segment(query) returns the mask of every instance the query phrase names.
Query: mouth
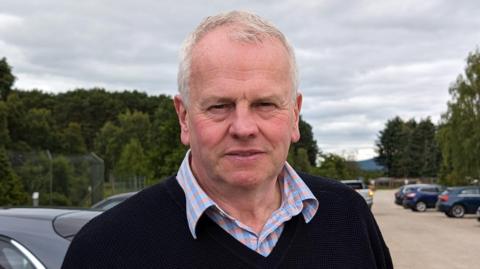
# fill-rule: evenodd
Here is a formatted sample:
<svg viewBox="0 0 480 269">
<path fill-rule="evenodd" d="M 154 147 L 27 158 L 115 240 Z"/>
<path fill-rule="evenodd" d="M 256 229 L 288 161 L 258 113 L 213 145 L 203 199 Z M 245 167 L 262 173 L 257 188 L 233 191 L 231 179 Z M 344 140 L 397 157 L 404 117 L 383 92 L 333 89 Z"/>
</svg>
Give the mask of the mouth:
<svg viewBox="0 0 480 269">
<path fill-rule="evenodd" d="M 258 150 L 231 150 L 233 151 L 228 151 L 226 154 L 227 157 L 231 157 L 236 158 L 245 159 L 257 157 L 262 154 L 264 154 L 264 151 Z"/>
</svg>

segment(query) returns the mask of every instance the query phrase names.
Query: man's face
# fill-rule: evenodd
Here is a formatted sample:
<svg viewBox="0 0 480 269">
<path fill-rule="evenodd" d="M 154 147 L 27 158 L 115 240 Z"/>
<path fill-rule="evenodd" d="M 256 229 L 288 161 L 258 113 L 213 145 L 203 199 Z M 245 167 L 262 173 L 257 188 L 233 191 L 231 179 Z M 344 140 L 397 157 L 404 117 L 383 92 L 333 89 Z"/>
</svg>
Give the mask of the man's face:
<svg viewBox="0 0 480 269">
<path fill-rule="evenodd" d="M 228 187 L 253 188 L 269 181 L 275 180 L 281 171 L 287 156 L 290 143 L 298 140 L 300 136 L 298 128 L 299 112 L 301 105 L 301 95 L 292 101 L 292 83 L 289 71 L 288 55 L 285 49 L 278 40 L 268 39 L 259 44 L 249 44 L 230 40 L 227 36 L 224 28 L 219 28 L 207 34 L 194 48 L 193 53 L 188 107 L 184 105 L 179 95 L 175 99 L 175 104 L 181 125 L 181 141 L 192 149 L 190 163 L 194 174 L 200 183 L 214 184 L 217 188 Z"/>
</svg>

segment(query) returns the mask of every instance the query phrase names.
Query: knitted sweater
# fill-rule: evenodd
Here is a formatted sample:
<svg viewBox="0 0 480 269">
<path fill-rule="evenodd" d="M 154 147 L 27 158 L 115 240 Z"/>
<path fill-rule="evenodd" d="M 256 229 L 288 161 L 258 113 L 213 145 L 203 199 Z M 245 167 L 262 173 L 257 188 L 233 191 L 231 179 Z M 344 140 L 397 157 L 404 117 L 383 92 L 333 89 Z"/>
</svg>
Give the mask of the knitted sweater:
<svg viewBox="0 0 480 269">
<path fill-rule="evenodd" d="M 194 239 L 188 228 L 185 209 L 185 196 L 174 175 L 163 182 L 142 191 L 128 200 L 96 217 L 83 227 L 75 237 L 66 255 L 62 268 L 363 268 L 367 269 L 380 268 L 393 268 L 390 254 L 372 214 L 361 196 L 344 184 L 328 179 L 299 174 L 319 201 L 319 208 L 314 218 L 307 225 L 300 214 L 286 222 L 283 233 L 269 256 L 264 257 L 240 243 L 206 216 L 201 217 L 196 229 L 198 238 Z"/>
</svg>

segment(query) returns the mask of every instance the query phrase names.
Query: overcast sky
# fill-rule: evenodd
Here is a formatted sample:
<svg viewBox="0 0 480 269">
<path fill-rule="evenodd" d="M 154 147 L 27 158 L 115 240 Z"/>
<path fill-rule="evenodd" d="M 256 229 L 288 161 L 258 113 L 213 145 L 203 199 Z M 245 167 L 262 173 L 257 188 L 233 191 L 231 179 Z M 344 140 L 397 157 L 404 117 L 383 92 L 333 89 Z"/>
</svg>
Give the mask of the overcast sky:
<svg viewBox="0 0 480 269">
<path fill-rule="evenodd" d="M 397 115 L 405 119 L 414 117 L 418 120 L 430 116 L 436 124 L 447 107 L 449 86 L 464 69 L 466 56 L 480 45 L 480 2 L 476 0 L 466 1 L 439 1 L 435 0 L 411 1 L 332 1 L 281 1 L 186 1 L 182 0 L 168 1 L 102 1 L 96 0 L 70 1 L 0 0 L 0 57 L 6 57 L 17 78 L 15 87 L 27 90 L 36 88 L 48 92 L 62 92 L 79 88 L 103 87 L 109 90 L 140 90 L 152 95 L 165 94 L 176 95 L 176 78 L 178 50 L 183 39 L 206 16 L 234 9 L 250 10 L 273 22 L 286 34 L 296 51 L 300 73 L 300 89 L 304 96 L 303 117 L 313 127 L 315 138 L 322 151 L 350 155 L 355 154 L 358 161 L 375 155 L 375 139 L 387 120 Z"/>
</svg>

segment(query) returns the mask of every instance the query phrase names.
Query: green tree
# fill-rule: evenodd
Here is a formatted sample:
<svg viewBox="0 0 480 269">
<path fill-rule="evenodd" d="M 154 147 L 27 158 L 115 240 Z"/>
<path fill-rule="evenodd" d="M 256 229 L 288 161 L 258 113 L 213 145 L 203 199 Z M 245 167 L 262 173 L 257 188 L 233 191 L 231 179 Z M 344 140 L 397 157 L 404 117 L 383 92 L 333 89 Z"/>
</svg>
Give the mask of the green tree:
<svg viewBox="0 0 480 269">
<path fill-rule="evenodd" d="M 20 178 L 26 192 L 30 194 L 34 192 L 40 192 L 40 199 L 44 198 L 48 201 L 50 190 L 51 171 L 50 170 L 51 166 L 51 162 L 46 153 L 44 152 L 16 152 L 17 156 L 14 167 L 17 174 Z"/>
<path fill-rule="evenodd" d="M 0 146 L 0 205 L 4 206 L 17 205 L 25 205 L 28 200 L 28 195 L 23 189 L 22 183 L 14 172 L 12 168 L 5 149 L 4 146 Z"/>
<path fill-rule="evenodd" d="M 420 149 L 421 153 L 421 158 L 417 161 L 420 165 L 420 171 L 419 176 L 424 177 L 436 177 L 438 173 L 441 159 L 441 155 L 438 144 L 435 137 L 437 130 L 436 126 L 431 122 L 430 118 L 420 121 L 415 131 L 420 133 L 421 141 L 421 145 Z"/>
<path fill-rule="evenodd" d="M 314 174 L 336 179 L 341 180 L 348 179 L 352 179 L 356 178 L 356 173 L 359 167 L 355 167 L 355 164 L 350 163 L 344 158 L 338 155 L 331 153 L 323 154 L 320 156 L 322 160 L 319 167 L 314 170 Z"/>
<path fill-rule="evenodd" d="M 6 104 L 2 101 L 0 101 L 0 147 L 4 147 L 8 145 L 10 142 L 10 138 L 9 134 L 7 116 L 8 118 L 8 109 Z"/>
<path fill-rule="evenodd" d="M 87 151 L 85 141 L 82 135 L 81 127 L 80 123 L 70 122 L 66 128 L 62 131 L 60 141 L 61 139 L 61 145 L 62 151 L 66 154 L 85 154 Z"/>
<path fill-rule="evenodd" d="M 107 122 L 102 128 L 96 138 L 95 143 L 95 151 L 105 162 L 106 168 L 106 172 L 112 170 L 116 163 L 121 152 L 122 142 L 120 139 L 121 128 L 117 126 L 111 122 Z"/>
<path fill-rule="evenodd" d="M 33 108 L 33 109 L 28 110 L 24 118 L 25 122 L 24 128 L 27 135 L 23 137 L 23 141 L 25 141 L 32 149 L 37 150 L 43 150 L 58 151 L 59 147 L 58 139 L 57 135 L 58 131 L 55 127 L 55 123 L 50 110 Z"/>
<path fill-rule="evenodd" d="M 414 119 L 405 122 L 397 116 L 394 119 L 387 121 L 384 130 L 380 131 L 379 138 L 376 143 L 378 156 L 375 161 L 387 168 L 387 175 L 394 177 L 436 177 L 439 167 L 439 162 L 441 158 L 437 142 L 435 141 L 436 128 L 429 118 L 421 120 L 418 124 Z"/>
<path fill-rule="evenodd" d="M 52 182 L 51 189 L 45 190 L 41 196 L 40 204 L 44 205 L 67 206 L 73 205 L 69 198 L 72 194 L 78 192 L 78 190 L 70 190 L 70 184 L 74 177 L 74 170 L 68 159 L 65 157 L 60 155 L 60 156 L 53 158 L 51 165 L 52 169 L 51 176 Z"/>
<path fill-rule="evenodd" d="M 172 99 L 169 97 L 161 97 L 159 106 L 158 107 L 153 118 L 152 127 L 152 147 L 148 154 L 151 162 L 151 166 L 154 170 L 154 177 L 157 179 L 161 179 L 167 176 L 174 174 L 177 170 L 183 159 L 187 149 L 180 141 L 180 126 L 178 122 Z"/>
<path fill-rule="evenodd" d="M 126 144 L 130 143 L 131 139 L 136 139 L 140 144 L 143 149 L 151 149 L 151 125 L 148 114 L 136 111 L 132 112 L 127 110 L 126 112 L 118 115 L 117 125 L 112 122 L 107 122 L 100 131 L 96 139 L 96 151 L 105 161 L 107 178 L 110 178 L 116 174 L 111 172 L 117 170 L 117 166 L 124 147 Z M 168 147 L 171 145 L 165 144 L 161 144 L 162 147 Z M 150 154 L 144 153 L 148 156 Z"/>
<path fill-rule="evenodd" d="M 291 147 L 289 151 L 288 158 L 288 163 L 295 169 L 304 172 L 308 173 L 312 171 L 312 167 L 309 160 L 307 150 L 303 148 L 297 148 L 296 152 L 292 147 Z"/>
<path fill-rule="evenodd" d="M 113 94 L 105 91 L 104 89 L 95 88 L 90 90 L 80 89 L 59 94 L 55 98 L 55 102 L 53 114 L 58 125 L 63 128 L 67 127 L 70 122 L 76 122 L 82 126 L 82 137 L 84 137 L 87 149 L 94 149 L 94 140 L 98 132 L 106 122 L 116 120 L 119 114 L 122 110 L 122 105 L 117 99 L 113 98 Z"/>
<path fill-rule="evenodd" d="M 151 124 L 149 115 L 143 112 L 137 111 L 130 112 L 128 109 L 125 113 L 119 114 L 118 118 L 119 126 L 121 129 L 121 136 L 122 144 L 124 145 L 129 142 L 132 138 L 136 138 L 141 143 L 142 147 L 146 148 L 150 146 L 150 140 Z"/>
<path fill-rule="evenodd" d="M 134 180 L 135 185 L 139 186 L 141 182 L 146 182 L 150 178 L 152 173 L 149 167 L 149 162 L 145 154 L 140 142 L 137 138 L 132 138 L 129 143 L 124 146 L 117 165 L 115 169 L 117 175 L 121 177 Z"/>
<path fill-rule="evenodd" d="M 27 142 L 29 134 L 27 128 L 27 119 L 26 121 L 27 108 L 17 94 L 13 93 L 8 96 L 6 104 L 7 108 L 7 122 L 11 143 L 8 149 L 16 150 L 21 151 L 30 151 L 31 149 Z"/>
<path fill-rule="evenodd" d="M 385 167 L 389 176 L 398 177 L 408 176 L 408 170 L 409 160 L 407 154 L 407 147 L 409 142 L 409 138 L 412 122 L 410 124 L 406 124 L 401 118 L 397 116 L 391 120 L 387 121 L 384 130 L 380 131 L 378 139 L 376 143 L 378 156 L 376 159 L 377 163 Z"/>
<path fill-rule="evenodd" d="M 15 77 L 12 73 L 12 69 L 10 65 L 8 63 L 5 57 L 3 57 L 0 61 L 0 100 L 2 101 L 6 101 L 8 96 L 12 89 L 12 87 L 15 81 Z"/>
<path fill-rule="evenodd" d="M 292 149 L 295 156 L 298 155 L 298 149 L 305 149 L 308 157 L 308 160 L 311 166 L 316 166 L 316 162 L 319 154 L 320 153 L 318 148 L 317 143 L 314 137 L 311 125 L 304 121 L 302 117 L 300 116 L 299 124 L 299 128 L 301 136 L 299 141 L 291 145 L 291 149 Z"/>
<path fill-rule="evenodd" d="M 468 183 L 472 178 L 480 179 L 480 160 L 479 156 L 480 148 L 480 52 L 478 49 L 474 52 L 470 53 L 467 59 L 467 65 L 463 75 L 459 75 L 455 83 L 450 87 L 449 92 L 452 98 L 448 103 L 447 112 L 442 115 L 442 122 L 437 137 L 442 153 L 443 158 L 442 169 L 442 179 L 444 183 L 451 184 L 463 184 Z"/>
<path fill-rule="evenodd" d="M 52 176 L 53 180 L 52 187 L 52 191 L 58 193 L 68 196 L 71 194 L 69 187 L 69 185 L 72 180 L 74 176 L 74 170 L 68 159 L 66 157 L 59 155 L 61 156 L 55 157 L 52 161 Z"/>
</svg>

